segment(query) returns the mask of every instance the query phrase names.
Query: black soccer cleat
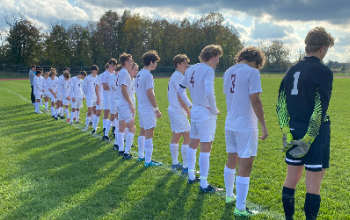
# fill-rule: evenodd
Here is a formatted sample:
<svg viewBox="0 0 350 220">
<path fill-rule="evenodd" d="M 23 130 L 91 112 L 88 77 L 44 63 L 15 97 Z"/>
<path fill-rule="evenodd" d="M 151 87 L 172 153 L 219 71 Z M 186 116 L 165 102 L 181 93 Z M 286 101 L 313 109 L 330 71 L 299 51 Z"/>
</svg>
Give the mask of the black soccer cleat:
<svg viewBox="0 0 350 220">
<path fill-rule="evenodd" d="M 102 138 L 103 141 L 110 141 L 109 137 L 104 135 Z"/>
<path fill-rule="evenodd" d="M 206 189 L 205 187 L 204 189 L 200 186 L 199 185 L 199 190 L 204 193 L 213 193 L 218 192 L 224 190 L 220 188 L 216 188 L 210 185 L 208 185 Z"/>
<path fill-rule="evenodd" d="M 119 151 L 118 154 L 120 156 L 124 156 L 124 151 Z"/>
<path fill-rule="evenodd" d="M 113 148 L 115 149 L 113 150 L 119 151 L 119 146 L 116 144 L 114 144 Z"/>
<path fill-rule="evenodd" d="M 115 126 L 113 126 L 112 129 L 112 134 L 116 133 L 115 132 Z"/>
<path fill-rule="evenodd" d="M 187 183 L 189 184 L 193 184 L 200 181 L 200 178 L 196 176 L 194 180 L 188 179 Z"/>
<path fill-rule="evenodd" d="M 89 126 L 92 126 L 94 124 L 91 122 L 89 122 Z"/>
<path fill-rule="evenodd" d="M 54 120 L 58 120 L 58 118 L 56 117 L 54 117 Z"/>
<path fill-rule="evenodd" d="M 91 133 L 94 135 L 96 134 L 96 130 L 94 128 Z"/>
<path fill-rule="evenodd" d="M 103 134 L 105 134 L 105 132 L 106 128 L 103 128 Z"/>
<path fill-rule="evenodd" d="M 126 160 L 133 159 L 133 156 L 130 154 L 128 154 L 124 153 L 123 158 L 124 159 Z"/>
<path fill-rule="evenodd" d="M 52 114 L 52 118 L 55 118 L 54 114 L 53 116 Z"/>
<path fill-rule="evenodd" d="M 60 116 L 61 119 L 65 119 L 65 116 Z"/>
<path fill-rule="evenodd" d="M 61 117 L 59 113 L 57 116 L 59 119 Z"/>
</svg>

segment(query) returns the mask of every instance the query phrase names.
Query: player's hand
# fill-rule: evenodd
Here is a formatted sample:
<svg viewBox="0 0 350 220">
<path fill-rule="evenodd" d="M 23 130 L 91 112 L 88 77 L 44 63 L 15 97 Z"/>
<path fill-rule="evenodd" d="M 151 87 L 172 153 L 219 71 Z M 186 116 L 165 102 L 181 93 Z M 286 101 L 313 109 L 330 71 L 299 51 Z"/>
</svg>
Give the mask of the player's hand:
<svg viewBox="0 0 350 220">
<path fill-rule="evenodd" d="M 83 97 L 83 100 L 87 99 L 85 98 L 87 97 Z"/>
<path fill-rule="evenodd" d="M 58 95 L 54 94 L 54 97 L 57 98 L 57 96 Z"/>
<path fill-rule="evenodd" d="M 191 118 L 191 113 L 188 109 L 186 112 L 188 118 Z"/>
<path fill-rule="evenodd" d="M 69 96 L 65 99 L 70 100 L 70 96 Z"/>
<path fill-rule="evenodd" d="M 100 99 L 98 98 L 96 102 L 97 105 L 101 104 L 100 103 Z"/>
<path fill-rule="evenodd" d="M 158 109 L 155 113 L 156 113 L 156 117 L 159 118 L 161 118 L 162 114 Z"/>
<path fill-rule="evenodd" d="M 77 100 L 73 97 L 72 100 L 74 102 Z"/>
<path fill-rule="evenodd" d="M 261 128 L 262 134 L 262 136 L 258 137 L 262 140 L 268 139 L 267 138 L 269 134 L 266 126 L 262 126 Z"/>
<path fill-rule="evenodd" d="M 133 115 L 135 115 L 135 109 L 133 105 L 130 105 L 130 108 Z"/>
<path fill-rule="evenodd" d="M 291 133 L 286 133 L 288 134 L 284 134 L 282 139 L 283 143 L 283 147 L 282 147 L 281 151 L 284 152 L 288 151 L 293 145 L 290 143 L 293 141 L 293 137 Z"/>
<path fill-rule="evenodd" d="M 218 116 L 221 112 L 220 113 L 219 109 L 217 109 L 217 114 Z"/>
<path fill-rule="evenodd" d="M 291 141 L 292 146 L 293 145 L 298 145 L 294 149 L 289 152 L 290 155 L 295 158 L 300 158 L 306 155 L 309 150 L 312 143 L 314 139 L 307 134 L 302 138 L 303 139 Z"/>
</svg>

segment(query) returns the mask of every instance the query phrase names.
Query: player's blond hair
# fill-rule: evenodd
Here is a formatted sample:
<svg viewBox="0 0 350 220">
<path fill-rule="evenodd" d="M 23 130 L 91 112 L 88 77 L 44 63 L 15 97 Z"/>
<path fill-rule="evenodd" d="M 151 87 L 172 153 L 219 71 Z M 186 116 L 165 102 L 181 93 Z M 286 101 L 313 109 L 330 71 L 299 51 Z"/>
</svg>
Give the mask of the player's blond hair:
<svg viewBox="0 0 350 220">
<path fill-rule="evenodd" d="M 133 69 L 137 68 L 138 70 L 139 65 L 135 62 L 134 61 L 132 68 Z"/>
<path fill-rule="evenodd" d="M 263 68 L 263 67 L 265 63 L 265 59 L 266 59 L 265 55 L 262 50 L 253 46 L 248 46 L 250 47 L 247 47 L 238 52 L 238 53 L 236 56 L 236 62 L 238 63 L 244 60 L 248 61 L 249 62 L 256 62 L 256 68 L 259 69 Z"/>
<path fill-rule="evenodd" d="M 323 27 L 315 27 L 315 28 L 309 31 L 305 39 L 305 52 L 308 53 L 306 54 L 315 52 L 322 48 L 323 46 L 327 47 L 331 47 L 334 46 L 334 39 L 330 33 L 326 32 L 325 28 Z"/>
<path fill-rule="evenodd" d="M 219 45 L 208 45 L 202 50 L 198 58 L 199 58 L 200 61 L 205 62 L 209 61 L 212 58 L 217 56 L 222 57 L 223 55 L 223 51 L 221 46 Z"/>
<path fill-rule="evenodd" d="M 50 77 L 53 75 L 57 75 L 57 73 L 56 69 L 51 67 L 49 73 L 50 71 L 49 76 Z"/>
<path fill-rule="evenodd" d="M 189 63 L 190 61 L 186 54 L 180 54 L 176 55 L 173 59 L 173 63 L 176 68 L 177 68 L 177 64 L 181 64 L 183 62 Z"/>
<path fill-rule="evenodd" d="M 65 79 L 69 79 L 71 75 L 70 74 L 69 72 L 65 72 L 63 75 Z"/>
<path fill-rule="evenodd" d="M 43 76 L 49 75 L 49 72 L 45 71 L 47 72 L 44 72 Z"/>
</svg>

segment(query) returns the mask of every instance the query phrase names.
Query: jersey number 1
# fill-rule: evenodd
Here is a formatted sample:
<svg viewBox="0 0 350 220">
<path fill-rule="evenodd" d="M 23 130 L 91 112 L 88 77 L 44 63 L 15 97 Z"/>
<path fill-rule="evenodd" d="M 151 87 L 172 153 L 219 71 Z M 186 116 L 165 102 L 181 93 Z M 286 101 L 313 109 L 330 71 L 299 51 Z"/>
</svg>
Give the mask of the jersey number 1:
<svg viewBox="0 0 350 220">
<path fill-rule="evenodd" d="M 291 95 L 298 95 L 298 90 L 297 85 L 298 87 L 298 82 L 300 74 L 300 72 L 296 72 L 294 75 L 294 79 L 293 88 L 291 92 Z"/>
</svg>

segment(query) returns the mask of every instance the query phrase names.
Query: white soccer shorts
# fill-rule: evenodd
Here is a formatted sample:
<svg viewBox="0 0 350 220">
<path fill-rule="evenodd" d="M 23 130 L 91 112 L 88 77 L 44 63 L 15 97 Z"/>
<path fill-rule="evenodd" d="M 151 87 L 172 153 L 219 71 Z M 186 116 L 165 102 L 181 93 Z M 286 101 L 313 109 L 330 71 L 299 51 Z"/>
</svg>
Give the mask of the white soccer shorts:
<svg viewBox="0 0 350 220">
<path fill-rule="evenodd" d="M 108 93 L 106 93 L 104 92 L 103 96 L 103 100 L 107 100 L 106 101 L 102 103 L 103 109 L 104 110 L 110 110 L 110 100 L 109 102 L 110 98 L 110 94 L 108 90 Z"/>
<path fill-rule="evenodd" d="M 116 114 L 117 112 L 117 110 L 116 101 L 110 101 L 110 114 Z"/>
<path fill-rule="evenodd" d="M 96 110 L 103 110 L 103 108 L 104 100 L 102 99 L 100 99 L 100 103 L 98 106 L 96 103 Z"/>
<path fill-rule="evenodd" d="M 35 99 L 41 99 L 42 93 L 40 92 L 36 92 L 35 94 L 34 92 Z"/>
<path fill-rule="evenodd" d="M 170 119 L 171 128 L 172 132 L 178 133 L 189 132 L 190 130 L 190 124 L 187 118 L 187 115 L 183 114 L 176 113 L 168 110 L 169 119 Z"/>
<path fill-rule="evenodd" d="M 125 121 L 125 123 L 127 123 L 131 121 L 134 117 L 134 116 L 131 111 L 130 106 L 131 105 L 126 105 L 122 106 L 117 106 L 118 116 L 118 120 L 121 121 Z"/>
<path fill-rule="evenodd" d="M 58 92 L 57 95 L 57 99 L 56 97 L 57 101 L 62 101 L 62 94 Z"/>
<path fill-rule="evenodd" d="M 190 133 L 190 138 L 193 139 L 199 139 L 201 143 L 202 142 L 207 143 L 205 142 L 210 142 L 214 141 L 216 128 L 216 118 L 212 118 L 202 122 L 192 122 L 191 120 Z"/>
<path fill-rule="evenodd" d="M 68 100 L 65 98 L 62 99 L 62 104 L 65 105 L 70 105 L 70 100 Z"/>
<path fill-rule="evenodd" d="M 242 132 L 238 131 L 234 131 L 226 130 L 225 128 L 225 133 L 226 149 L 227 153 L 237 153 L 239 158 L 249 158 L 253 156 L 257 156 L 258 142 L 258 131 Z"/>
<path fill-rule="evenodd" d="M 42 94 L 43 99 L 45 97 L 50 97 L 50 92 L 48 92 L 44 91 Z"/>
<path fill-rule="evenodd" d="M 52 100 L 50 101 L 56 103 L 57 101 L 57 100 L 51 92 L 49 96 L 50 99 Z"/>
<path fill-rule="evenodd" d="M 96 106 L 96 100 L 94 99 L 86 99 L 86 104 L 88 108 L 91 107 Z"/>
<path fill-rule="evenodd" d="M 155 111 L 139 111 L 139 121 L 140 127 L 145 129 L 145 130 L 149 129 L 157 127 L 156 126 L 156 124 L 157 120 Z M 119 115 L 119 120 L 120 120 L 120 116 Z M 119 114 L 119 112 L 117 113 Z"/>
<path fill-rule="evenodd" d="M 81 99 L 75 99 L 75 102 L 71 101 L 71 104 L 72 108 L 76 109 L 80 109 L 84 106 L 83 105 L 82 103 L 83 103 Z"/>
</svg>

